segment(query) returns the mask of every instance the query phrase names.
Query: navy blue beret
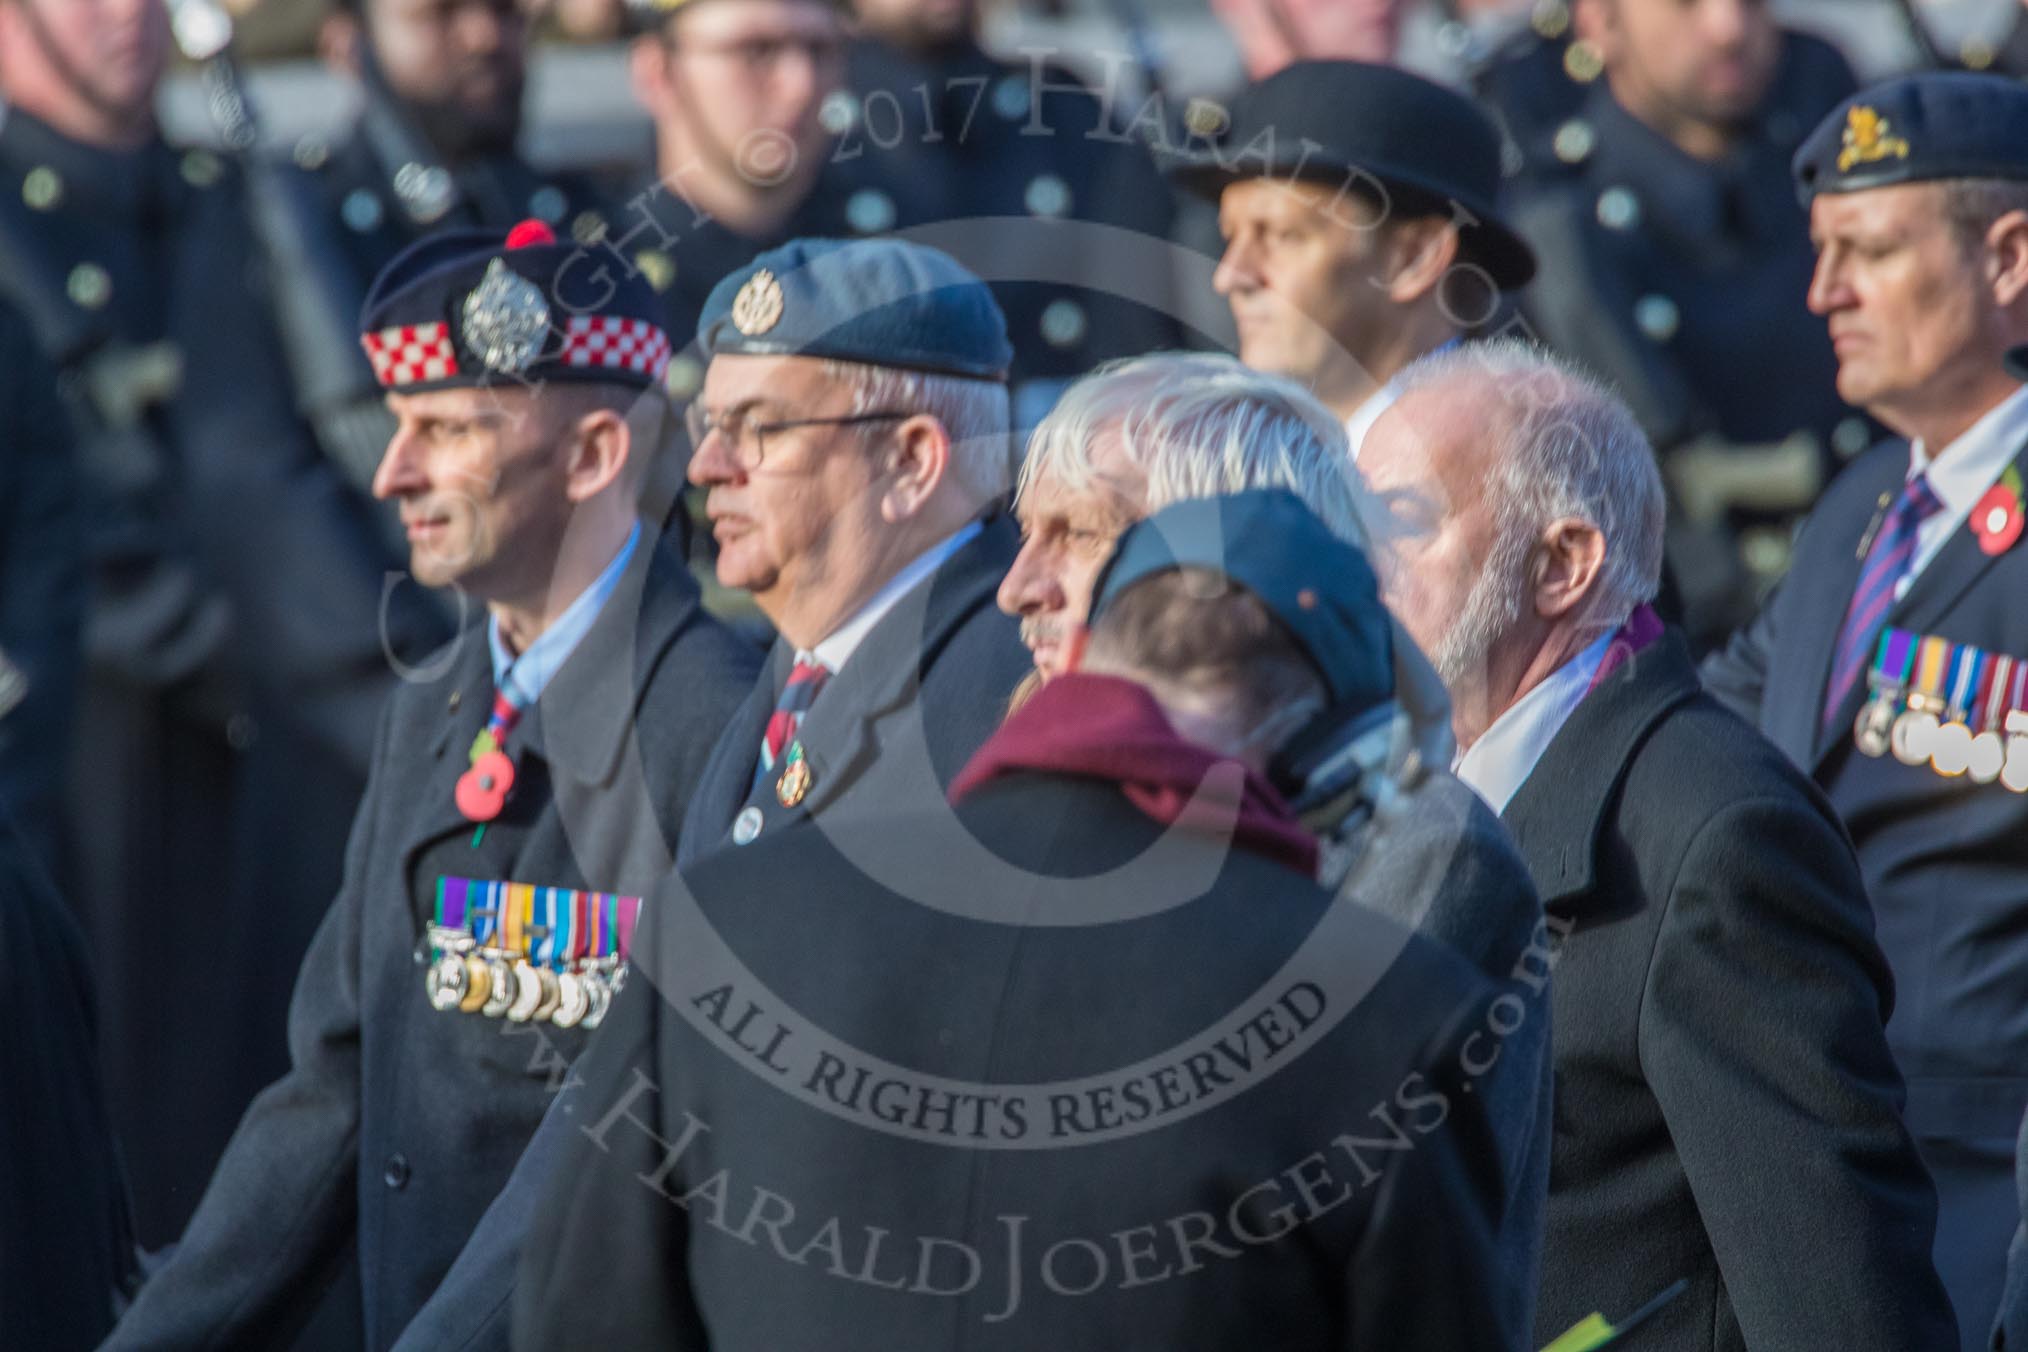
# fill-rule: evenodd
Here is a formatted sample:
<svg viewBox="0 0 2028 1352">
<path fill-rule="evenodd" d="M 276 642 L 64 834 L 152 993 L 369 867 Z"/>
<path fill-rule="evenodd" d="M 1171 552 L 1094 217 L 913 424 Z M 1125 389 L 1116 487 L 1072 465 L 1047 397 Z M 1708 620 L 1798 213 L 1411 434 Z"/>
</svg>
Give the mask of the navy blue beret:
<svg viewBox="0 0 2028 1352">
<path fill-rule="evenodd" d="M 2005 76 L 1962 72 L 1923 72 L 1878 84 L 1853 95 L 1832 112 L 1797 149 L 1791 168 L 1804 201 L 1816 194 L 1857 191 L 1903 183 L 1955 178 L 2028 179 L 2028 86 Z"/>
<path fill-rule="evenodd" d="M 1316 667 L 1336 708 L 1364 709 L 1392 697 L 1394 686 L 1391 628 L 1373 569 L 1359 549 L 1337 537 L 1292 491 L 1275 488 L 1176 502 L 1146 517 L 1123 534 L 1097 580 L 1088 622 L 1096 626 L 1105 609 L 1133 584 L 1152 575 L 1184 567 L 1203 568 L 1219 574 L 1250 591 L 1291 634 Z"/>
<path fill-rule="evenodd" d="M 1003 314 L 985 283 L 941 250 L 897 240 L 799 239 L 767 252 L 720 280 L 703 306 L 697 341 L 708 359 L 722 354 L 809 356 L 971 378 L 1005 380 L 1013 355 Z"/>
<path fill-rule="evenodd" d="M 620 264 L 609 250 L 558 240 L 546 225 L 527 220 L 508 232 L 465 230 L 443 232 L 420 240 L 393 258 L 374 281 L 361 312 L 362 345 L 382 386 L 403 392 L 536 382 L 555 379 L 641 386 L 659 385 L 673 352 L 661 320 L 662 303 L 645 276 Z"/>
</svg>

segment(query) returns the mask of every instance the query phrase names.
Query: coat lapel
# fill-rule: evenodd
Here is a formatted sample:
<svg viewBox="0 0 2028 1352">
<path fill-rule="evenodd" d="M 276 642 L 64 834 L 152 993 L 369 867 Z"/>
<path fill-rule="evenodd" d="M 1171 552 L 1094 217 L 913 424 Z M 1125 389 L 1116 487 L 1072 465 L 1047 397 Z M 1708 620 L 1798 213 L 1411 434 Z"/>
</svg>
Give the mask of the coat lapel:
<svg viewBox="0 0 2028 1352">
<path fill-rule="evenodd" d="M 553 792 L 569 792 L 576 786 L 595 788 L 608 784 L 633 731 L 640 698 L 655 667 L 700 608 L 697 593 L 673 555 L 645 538 L 598 617 L 509 737 L 507 746 L 518 763 L 539 756 L 551 775 Z M 466 749 L 488 719 L 494 688 L 489 643 L 484 622 L 465 631 L 454 671 L 457 706 L 434 743 L 412 819 L 419 824 L 404 846 L 403 876 L 410 876 L 418 856 L 447 835 L 473 829 L 454 802 L 456 783 L 467 767 Z"/>
<path fill-rule="evenodd" d="M 1627 769 L 1640 744 L 1669 711 L 1699 693 L 1701 686 L 1684 640 L 1672 629 L 1585 697 L 1552 740 L 1501 816 L 1529 867 L 1545 906 L 1566 914 L 1611 898 L 1593 898 L 1600 840 Z"/>
<path fill-rule="evenodd" d="M 469 766 L 467 751 L 489 716 L 494 688 L 487 633 L 484 621 L 465 629 L 458 638 L 459 649 L 446 685 L 445 717 L 412 777 L 404 777 L 415 795 L 406 806 L 406 816 L 413 826 L 402 847 L 400 877 L 409 878 L 420 853 L 450 833 L 472 829 L 454 800 L 457 781 Z"/>
<path fill-rule="evenodd" d="M 951 556 L 928 581 L 910 590 L 873 628 L 845 667 L 828 683 L 807 716 L 799 735 L 811 772 L 811 786 L 800 807 L 814 814 L 852 783 L 878 751 L 875 721 L 916 701 L 923 673 L 932 665 L 948 640 L 981 606 L 990 606 L 1018 548 L 1018 535 L 1010 517 L 996 514 L 983 522 L 979 533 Z"/>
</svg>

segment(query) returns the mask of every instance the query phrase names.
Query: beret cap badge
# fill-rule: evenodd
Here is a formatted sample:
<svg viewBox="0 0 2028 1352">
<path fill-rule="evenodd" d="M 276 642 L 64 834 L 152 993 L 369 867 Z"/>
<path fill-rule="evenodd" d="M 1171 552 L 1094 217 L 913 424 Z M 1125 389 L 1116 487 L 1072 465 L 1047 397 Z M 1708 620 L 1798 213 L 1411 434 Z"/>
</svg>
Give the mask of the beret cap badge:
<svg viewBox="0 0 2028 1352">
<path fill-rule="evenodd" d="M 507 373 L 525 372 L 539 356 L 550 326 L 549 306 L 540 288 L 496 258 L 491 261 L 478 285 L 466 297 L 462 311 L 462 339 L 488 370 Z"/>
<path fill-rule="evenodd" d="M 1839 173 L 1849 172 L 1855 164 L 1878 162 L 1887 158 L 1907 159 L 1911 151 L 1907 140 L 1892 134 L 1892 124 L 1872 107 L 1856 105 L 1849 109 L 1842 140 L 1842 147 L 1836 163 Z"/>
<path fill-rule="evenodd" d="M 731 320 L 741 334 L 752 336 L 767 332 L 780 321 L 784 308 L 782 287 L 770 270 L 760 269 L 754 273 L 740 289 L 732 305 Z"/>
</svg>

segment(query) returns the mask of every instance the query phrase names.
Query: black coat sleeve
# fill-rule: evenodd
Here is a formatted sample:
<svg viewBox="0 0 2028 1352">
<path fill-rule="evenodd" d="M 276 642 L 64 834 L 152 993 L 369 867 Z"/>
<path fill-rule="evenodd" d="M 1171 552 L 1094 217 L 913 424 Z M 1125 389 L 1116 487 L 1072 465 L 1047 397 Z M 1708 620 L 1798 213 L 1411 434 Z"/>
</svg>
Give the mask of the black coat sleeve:
<svg viewBox="0 0 2028 1352">
<path fill-rule="evenodd" d="M 368 792 L 349 839 L 341 888 L 308 949 L 292 999 L 289 1018 L 290 1070 L 249 1105 L 172 1260 L 150 1279 L 105 1346 L 137 1348 L 284 1345 L 317 1303 L 311 1296 L 335 1274 L 357 1222 L 357 1159 L 361 1095 L 360 983 L 363 921 L 375 849 L 377 791 L 391 742 L 390 720 L 383 717 Z"/>
<path fill-rule="evenodd" d="M 1483 1094 L 1468 1091 L 1463 1071 L 1462 1038 L 1483 1013 L 1485 1000 L 1472 998 L 1450 1034 L 1435 1042 L 1395 1092 L 1394 1106 L 1407 1116 L 1443 1111 L 1442 1123 L 1416 1140 L 1381 1181 L 1367 1229 L 1346 1267 L 1345 1349 L 1524 1349 L 1530 1332 L 1525 1304 L 1512 1301 L 1501 1280 L 1505 1256 L 1499 1239 L 1506 1221 L 1509 1190 L 1501 1140 Z"/>
<path fill-rule="evenodd" d="M 1705 688 L 1718 701 L 1745 721 L 1758 728 L 1770 657 L 1778 648 L 1780 627 L 1779 611 L 1783 588 L 1778 586 L 1749 624 L 1735 633 L 1724 647 L 1711 653 L 1701 665 L 1700 675 Z"/>
<path fill-rule="evenodd" d="M 523 1246 L 512 1311 L 512 1347 L 532 1350 L 571 1346 L 652 1347 L 674 1352 L 706 1348 L 709 1342 L 688 1284 L 686 1215 L 669 1194 L 679 1187 L 664 1164 L 684 1140 L 685 1116 L 665 1109 L 659 1055 L 664 1001 L 654 985 L 637 969 L 578 1067 L 568 1140 L 556 1151 Z"/>
<path fill-rule="evenodd" d="M 1644 994 L 1638 1041 L 1641 1064 L 1667 1121 L 1747 1345 L 1896 1349 L 1956 1347 L 1953 1315 L 1930 1258 L 1937 1199 L 1900 1116 L 1904 1090 L 1884 1037 L 1892 1002 L 1890 973 L 1873 937 L 1870 908 L 1851 848 L 1829 814 L 1799 794 L 1741 798 L 1710 817 L 1691 837 L 1674 877 Z"/>
<path fill-rule="evenodd" d="M 85 599 L 84 535 L 74 443 L 53 370 L 36 346 L 26 324 L 12 308 L 0 308 L 0 479 L 0 652 L 26 685 L 18 704 L 0 715 L 0 795 L 25 837 L 47 865 L 55 862 L 58 812 L 76 707 Z"/>
<path fill-rule="evenodd" d="M 125 1186 L 99 1082 L 93 999 L 84 942 L 51 882 L 0 808 L 0 1022 L 8 1031 L 0 1041 L 0 1258 L 0 1344 L 56 1352 L 92 1347 L 112 1325 L 115 1288 L 123 1284 L 134 1262 Z"/>
</svg>

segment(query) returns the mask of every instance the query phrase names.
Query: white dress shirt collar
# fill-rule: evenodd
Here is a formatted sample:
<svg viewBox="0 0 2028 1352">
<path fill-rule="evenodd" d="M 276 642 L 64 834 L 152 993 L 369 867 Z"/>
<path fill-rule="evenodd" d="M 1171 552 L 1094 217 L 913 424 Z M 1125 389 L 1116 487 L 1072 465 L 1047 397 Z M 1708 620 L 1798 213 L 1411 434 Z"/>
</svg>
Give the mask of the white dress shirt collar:
<svg viewBox="0 0 2028 1352">
<path fill-rule="evenodd" d="M 981 532 L 982 524 L 975 520 L 916 557 L 900 570 L 862 607 L 811 650 L 797 652 L 798 660 L 814 659 L 835 675 L 875 626 L 913 587 L 924 582 L 956 552 Z"/>
<path fill-rule="evenodd" d="M 1908 570 L 1895 586 L 1897 599 L 1906 592 L 1913 580 L 1965 523 L 1971 511 L 2028 442 L 2028 386 L 2024 386 L 1990 410 L 1951 443 L 1933 456 L 1921 440 L 1911 442 L 1909 477 L 1922 472 L 1943 506 L 1918 526 L 1916 553 Z"/>
<path fill-rule="evenodd" d="M 1951 443 L 1933 456 L 1919 439 L 1911 444 L 1911 474 L 1926 473 L 1930 485 L 1944 505 L 1945 513 L 1962 521 L 2028 442 L 2028 386 L 2023 386 L 1989 411 Z"/>
<path fill-rule="evenodd" d="M 1543 753 L 1588 692 L 1617 631 L 1607 631 L 1504 711 L 1456 762 L 1455 774 L 1478 793 L 1496 813 L 1501 813 L 1533 771 Z"/>
<path fill-rule="evenodd" d="M 1399 397 L 1399 386 L 1393 378 L 1374 391 L 1344 422 L 1350 453 L 1356 464 L 1365 437 L 1373 425 Z M 1461 338 L 1453 337 L 1424 355 L 1432 355 L 1457 347 L 1461 342 Z"/>
</svg>

